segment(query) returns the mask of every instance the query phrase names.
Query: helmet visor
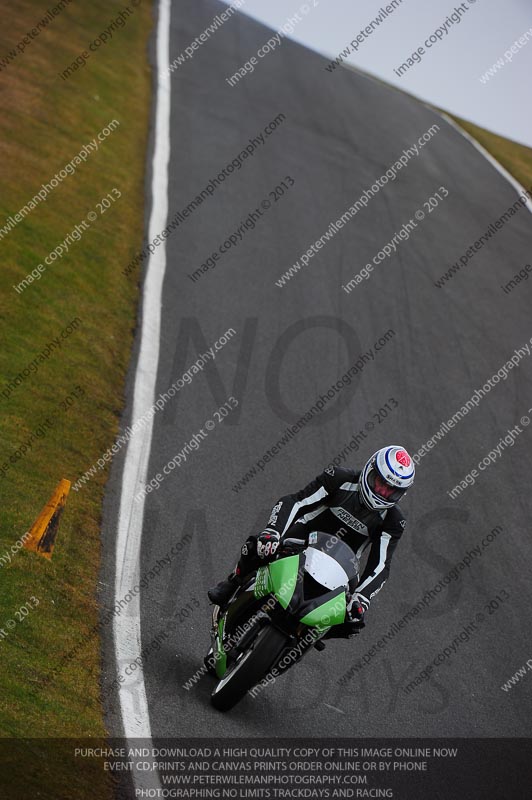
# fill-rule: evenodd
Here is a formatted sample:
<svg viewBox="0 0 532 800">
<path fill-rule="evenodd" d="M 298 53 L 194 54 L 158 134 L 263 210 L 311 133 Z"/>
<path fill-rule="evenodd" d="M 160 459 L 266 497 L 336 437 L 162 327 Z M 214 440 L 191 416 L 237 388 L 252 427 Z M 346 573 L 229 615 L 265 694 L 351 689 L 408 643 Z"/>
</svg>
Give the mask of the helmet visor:
<svg viewBox="0 0 532 800">
<path fill-rule="evenodd" d="M 406 489 L 393 486 L 384 480 L 377 471 L 376 469 L 371 469 L 367 477 L 367 481 L 372 491 L 383 500 L 390 503 L 396 503 L 402 498 L 406 491 Z"/>
</svg>

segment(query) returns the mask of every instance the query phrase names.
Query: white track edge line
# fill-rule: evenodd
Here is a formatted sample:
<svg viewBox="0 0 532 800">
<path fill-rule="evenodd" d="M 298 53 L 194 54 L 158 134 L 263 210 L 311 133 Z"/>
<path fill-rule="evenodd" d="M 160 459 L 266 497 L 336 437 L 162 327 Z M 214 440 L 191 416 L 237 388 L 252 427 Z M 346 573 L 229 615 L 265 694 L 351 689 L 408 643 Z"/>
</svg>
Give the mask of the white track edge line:
<svg viewBox="0 0 532 800">
<path fill-rule="evenodd" d="M 448 124 L 456 130 L 466 139 L 472 144 L 474 148 L 482 154 L 491 164 L 512 186 L 520 196 L 525 194 L 526 198 L 526 207 L 532 214 L 532 201 L 527 195 L 528 191 L 499 163 L 479 142 L 449 116 L 446 112 L 438 111 L 439 116 L 446 120 Z"/>
<path fill-rule="evenodd" d="M 115 557 L 115 603 L 132 594 L 122 614 L 114 618 L 113 631 L 117 674 L 141 655 L 140 599 L 139 595 L 140 555 L 144 510 L 144 498 L 135 502 L 135 495 L 146 483 L 153 428 L 153 416 L 148 423 L 133 434 L 128 442 L 123 469 Z M 168 209 L 168 165 L 170 153 L 170 77 L 169 66 L 170 0 L 159 0 L 156 42 L 156 63 L 153 72 L 157 82 L 154 143 L 152 162 L 151 209 L 148 230 L 148 241 L 152 240 L 166 225 Z M 132 418 L 137 419 L 153 404 L 159 359 L 162 289 L 166 266 L 166 250 L 164 241 L 149 257 L 143 289 L 142 321 L 140 346 L 134 384 Z M 141 666 L 117 689 L 125 739 L 142 738 L 151 747 L 151 731 L 147 698 Z M 133 778 L 137 789 L 160 789 L 157 770 L 141 771 L 133 770 Z"/>
</svg>

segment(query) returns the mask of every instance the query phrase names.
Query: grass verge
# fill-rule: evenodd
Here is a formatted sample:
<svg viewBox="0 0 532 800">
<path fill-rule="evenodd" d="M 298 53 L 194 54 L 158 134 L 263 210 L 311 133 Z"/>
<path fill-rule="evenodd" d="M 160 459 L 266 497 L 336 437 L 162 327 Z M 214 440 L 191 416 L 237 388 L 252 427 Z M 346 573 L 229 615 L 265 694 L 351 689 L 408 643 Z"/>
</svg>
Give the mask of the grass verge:
<svg viewBox="0 0 532 800">
<path fill-rule="evenodd" d="M 532 186 L 532 149 L 498 135 L 457 117 L 452 118 L 485 148 L 498 162 L 526 188 Z"/>
<path fill-rule="evenodd" d="M 137 5 L 97 0 L 50 5 L 50 15 L 39 2 L 21 0 L 9 6 L 9 23 L 0 30 L 0 81 L 4 110 L 0 118 L 0 154 L 4 187 L 0 199 L 0 248 L 3 256 L 0 283 L 0 439 L 2 446 L 0 461 L 0 630 L 0 737 L 101 737 L 105 736 L 99 686 L 100 657 L 99 638 L 89 633 L 98 620 L 95 590 L 99 564 L 99 528 L 106 469 L 80 491 L 69 495 L 52 561 L 20 549 L 8 564 L 3 557 L 31 525 L 61 477 L 74 481 L 115 441 L 136 316 L 138 286 L 120 273 L 141 245 L 143 226 L 144 170 L 151 84 L 146 44 L 152 25 L 152 0 Z M 12 757 L 8 771 L 1 769 L 5 797 L 108 798 L 111 782 L 95 772 L 62 771 L 59 764 L 31 771 L 31 765 Z M 11 629 L 6 625 L 33 596 L 39 605 Z M 114 24 L 111 38 L 90 50 L 89 43 Z M 43 196 L 17 220 L 14 215 L 42 190 Z M 64 655 L 75 649 L 77 655 L 54 674 Z M 63 79 L 60 74 L 78 59 L 78 67 Z M 21 288 L 20 282 L 33 271 L 34 278 Z M 96 139 L 97 148 L 83 148 Z M 63 177 L 54 178 L 68 164 Z"/>
</svg>

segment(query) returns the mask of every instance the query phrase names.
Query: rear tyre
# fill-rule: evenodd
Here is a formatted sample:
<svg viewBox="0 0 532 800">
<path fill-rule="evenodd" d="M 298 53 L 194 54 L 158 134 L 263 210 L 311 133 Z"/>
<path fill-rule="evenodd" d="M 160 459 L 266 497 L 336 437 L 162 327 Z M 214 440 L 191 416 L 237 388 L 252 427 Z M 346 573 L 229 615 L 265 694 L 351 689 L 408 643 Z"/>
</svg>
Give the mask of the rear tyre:
<svg viewBox="0 0 532 800">
<path fill-rule="evenodd" d="M 287 636 L 275 628 L 269 626 L 259 633 L 251 649 L 244 654 L 220 681 L 211 696 L 211 703 L 218 711 L 227 711 L 234 707 L 245 695 L 247 691 L 262 679 L 281 654 L 288 642 Z"/>
</svg>

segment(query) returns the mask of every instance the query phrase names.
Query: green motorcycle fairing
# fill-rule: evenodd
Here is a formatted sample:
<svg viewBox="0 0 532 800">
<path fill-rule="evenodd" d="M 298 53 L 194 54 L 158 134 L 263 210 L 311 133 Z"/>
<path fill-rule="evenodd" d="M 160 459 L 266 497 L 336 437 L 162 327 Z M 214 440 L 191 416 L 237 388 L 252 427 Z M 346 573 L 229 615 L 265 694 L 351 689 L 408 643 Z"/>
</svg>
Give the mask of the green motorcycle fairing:
<svg viewBox="0 0 532 800">
<path fill-rule="evenodd" d="M 345 591 L 341 591 L 336 597 L 331 598 L 322 604 L 318 606 L 301 618 L 301 622 L 306 625 L 319 628 L 321 630 L 328 629 L 333 626 L 344 623 L 346 612 L 346 598 Z"/>
<path fill-rule="evenodd" d="M 298 555 L 294 555 L 282 558 L 275 561 L 264 567 L 260 567 L 257 573 L 254 593 L 257 598 L 265 596 L 266 594 L 273 593 L 280 605 L 286 610 L 294 593 L 297 581 L 300 559 Z"/>
<path fill-rule="evenodd" d="M 297 554 L 273 562 L 266 566 L 260 567 L 257 573 L 254 593 L 257 598 L 273 593 L 280 605 L 286 610 L 294 594 L 298 578 L 300 558 Z M 300 620 L 303 624 L 323 630 L 344 622 L 346 611 L 346 597 L 344 591 L 340 591 L 337 595 L 331 598 L 329 593 L 328 599 L 304 615 Z"/>
<path fill-rule="evenodd" d="M 287 610 L 293 598 L 295 603 L 300 602 L 294 597 L 300 577 L 301 555 L 293 555 L 281 558 L 259 568 L 256 574 L 253 595 L 257 600 L 268 595 L 272 594 L 283 609 Z M 316 598 L 308 603 L 304 602 L 301 611 L 300 622 L 323 633 L 333 626 L 344 622 L 346 613 L 346 598 L 345 591 L 339 587 L 335 592 L 324 590 L 324 600 L 321 604 Z M 215 636 L 215 671 L 220 680 L 227 672 L 227 654 L 224 648 L 224 639 L 226 616 L 225 612 L 219 619 Z M 299 597 L 301 587 L 299 587 L 297 593 Z"/>
</svg>

